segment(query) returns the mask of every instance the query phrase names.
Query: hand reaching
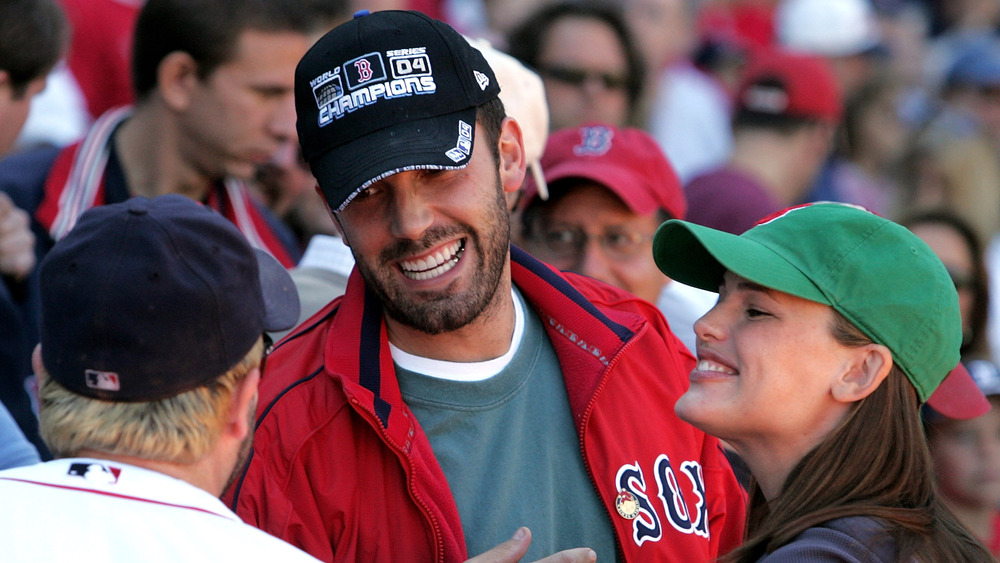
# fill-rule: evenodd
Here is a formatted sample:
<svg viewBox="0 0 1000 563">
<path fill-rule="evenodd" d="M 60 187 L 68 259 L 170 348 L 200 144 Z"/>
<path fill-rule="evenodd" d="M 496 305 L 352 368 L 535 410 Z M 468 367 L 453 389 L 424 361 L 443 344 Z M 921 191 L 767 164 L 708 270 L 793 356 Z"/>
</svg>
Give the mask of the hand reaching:
<svg viewBox="0 0 1000 563">
<path fill-rule="evenodd" d="M 518 563 L 526 552 L 531 542 L 531 531 L 525 527 L 521 527 L 515 533 L 513 537 L 481 555 L 469 559 L 466 563 Z M 588 548 L 575 548 L 556 553 L 534 563 L 594 563 L 597 558 L 595 552 Z"/>
<path fill-rule="evenodd" d="M 30 228 L 30 218 L 25 211 L 17 207 L 6 193 L 0 192 L 0 273 L 20 280 L 27 276 L 35 266 L 36 258 L 34 249 L 35 243 L 35 237 Z"/>
</svg>

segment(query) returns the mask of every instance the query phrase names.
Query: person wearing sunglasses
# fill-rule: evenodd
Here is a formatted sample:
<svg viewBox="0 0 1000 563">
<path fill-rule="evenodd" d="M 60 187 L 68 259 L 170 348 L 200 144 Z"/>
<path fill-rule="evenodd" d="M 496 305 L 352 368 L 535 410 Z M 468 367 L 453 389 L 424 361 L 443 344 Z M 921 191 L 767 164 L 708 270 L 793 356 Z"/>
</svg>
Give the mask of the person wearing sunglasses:
<svg viewBox="0 0 1000 563">
<path fill-rule="evenodd" d="M 620 127 L 634 123 L 645 72 L 641 56 L 617 6 L 587 2 L 557 2 L 539 10 L 510 34 L 507 41 L 510 54 L 539 73 L 544 82 L 550 115 L 550 131 L 574 127 L 590 121 L 606 122 Z"/>
<path fill-rule="evenodd" d="M 975 229 L 967 219 L 953 211 L 945 209 L 930 209 L 911 213 L 901 219 L 900 223 L 929 245 L 945 266 L 958 294 L 962 321 L 963 342 L 960 350 L 963 360 L 981 360 L 992 359 L 987 327 L 990 304 L 990 290 L 983 244 Z"/>
</svg>

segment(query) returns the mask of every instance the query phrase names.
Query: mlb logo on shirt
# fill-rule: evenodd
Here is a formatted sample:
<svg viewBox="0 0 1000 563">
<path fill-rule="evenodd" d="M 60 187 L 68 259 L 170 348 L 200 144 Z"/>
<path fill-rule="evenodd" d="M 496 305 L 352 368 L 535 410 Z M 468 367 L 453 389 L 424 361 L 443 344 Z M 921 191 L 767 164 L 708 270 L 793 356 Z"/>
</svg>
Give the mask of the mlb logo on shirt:
<svg viewBox="0 0 1000 563">
<path fill-rule="evenodd" d="M 114 372 L 108 372 L 89 369 L 85 371 L 85 378 L 87 386 L 91 388 L 109 391 L 120 391 L 119 375 Z"/>
<path fill-rule="evenodd" d="M 109 484 L 115 484 L 117 481 L 121 472 L 120 468 L 105 465 L 98 463 L 72 463 L 67 473 L 71 476 L 81 477 L 90 482 Z"/>
</svg>

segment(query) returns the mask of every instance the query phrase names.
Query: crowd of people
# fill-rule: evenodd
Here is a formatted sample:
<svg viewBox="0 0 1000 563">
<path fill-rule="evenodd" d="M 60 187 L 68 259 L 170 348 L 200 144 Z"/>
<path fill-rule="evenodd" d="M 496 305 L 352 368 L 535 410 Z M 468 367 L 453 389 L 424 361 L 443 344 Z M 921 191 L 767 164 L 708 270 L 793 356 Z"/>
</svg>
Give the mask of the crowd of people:
<svg viewBox="0 0 1000 563">
<path fill-rule="evenodd" d="M 0 496 L 10 505 L 0 530 L 13 561 L 248 560 L 395 561 L 994 561 L 1000 547 L 1000 363 L 1000 241 L 1000 4 L 928 0 L 11 0 L 0 4 Z M 55 542 L 39 537 L 51 526 L 67 531 Z"/>
</svg>

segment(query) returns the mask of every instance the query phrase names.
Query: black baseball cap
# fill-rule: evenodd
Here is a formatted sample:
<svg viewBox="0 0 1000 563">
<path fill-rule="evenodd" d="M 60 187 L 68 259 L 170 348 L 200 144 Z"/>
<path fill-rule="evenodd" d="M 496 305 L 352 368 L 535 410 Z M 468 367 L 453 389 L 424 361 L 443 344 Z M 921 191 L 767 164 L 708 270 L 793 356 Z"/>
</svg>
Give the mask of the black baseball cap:
<svg viewBox="0 0 1000 563">
<path fill-rule="evenodd" d="M 501 88 L 483 54 L 447 24 L 415 11 L 381 11 L 372 13 L 360 12 L 351 20 L 328 32 L 307 52 L 297 66 L 295 76 L 295 98 L 298 134 L 302 151 L 331 209 L 339 212 L 363 189 L 383 178 L 402 171 L 421 169 L 459 169 L 467 165 L 473 150 L 476 107 L 498 96 Z"/>
<path fill-rule="evenodd" d="M 171 194 L 149 199 L 138 197 L 120 203 L 96 207 L 85 212 L 71 231 L 54 245 L 40 265 L 42 360 L 50 377 L 77 394 L 113 401 L 149 401 L 167 398 L 204 385 L 233 368 L 251 349 L 264 332 L 288 329 L 298 321 L 299 301 L 295 287 L 286 269 L 265 251 L 252 248 L 240 231 L 229 221 L 211 209 L 181 195 Z"/>
</svg>

